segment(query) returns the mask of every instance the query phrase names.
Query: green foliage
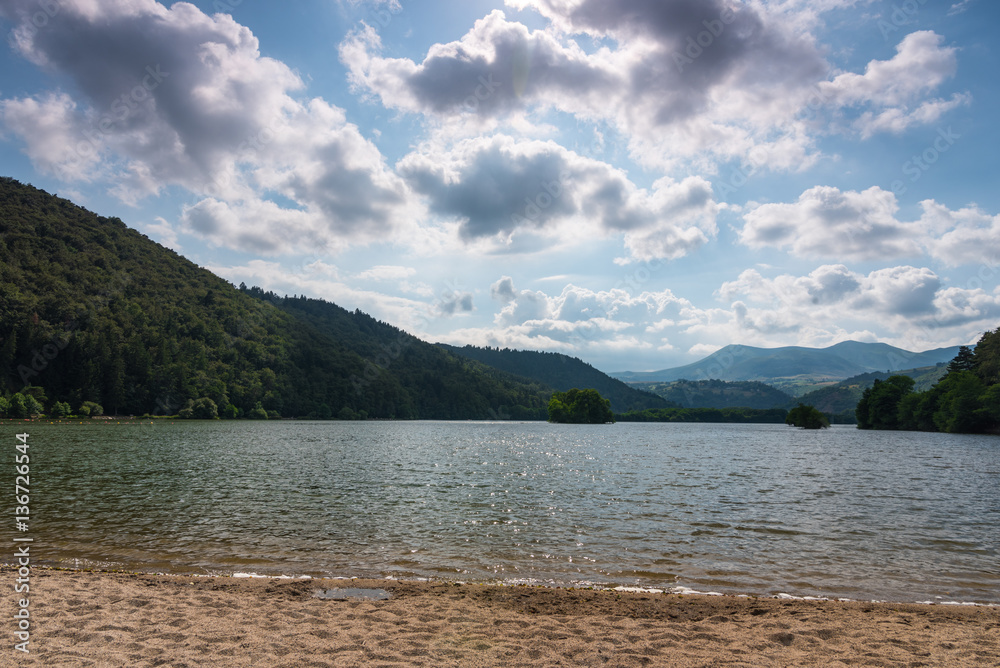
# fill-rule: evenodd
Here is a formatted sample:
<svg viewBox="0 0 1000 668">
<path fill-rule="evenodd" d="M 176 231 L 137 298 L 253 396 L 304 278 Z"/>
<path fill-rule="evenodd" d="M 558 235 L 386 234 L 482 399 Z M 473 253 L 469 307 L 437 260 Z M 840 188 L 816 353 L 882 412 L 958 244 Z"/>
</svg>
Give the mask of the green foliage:
<svg viewBox="0 0 1000 668">
<path fill-rule="evenodd" d="M 985 333 L 977 343 L 974 353 L 975 358 L 974 371 L 988 387 L 1000 383 L 1000 328 L 994 331 Z"/>
<path fill-rule="evenodd" d="M 258 407 L 267 415 L 295 417 L 318 413 L 324 404 L 379 418 L 477 419 L 492 418 L 543 419 L 551 388 L 446 352 L 358 311 L 351 312 L 321 300 L 280 296 L 255 288 L 237 288 L 124 225 L 119 219 L 100 217 L 57 197 L 7 178 L 0 185 L 0 393 L 6 396 L 27 385 L 44 385 L 51 400 L 79 406 L 87 402 L 105 405 L 115 414 L 173 415 L 205 398 L 214 403 L 221 418 L 248 415 Z"/>
<path fill-rule="evenodd" d="M 97 417 L 103 415 L 104 411 L 103 407 L 95 402 L 89 401 L 84 401 L 77 410 L 77 415 L 84 417 Z"/>
<path fill-rule="evenodd" d="M 864 429 L 872 429 L 889 430 L 899 428 L 899 405 L 904 396 L 910 393 L 914 385 L 914 380 L 908 376 L 894 375 L 884 381 L 876 380 L 872 386 L 864 391 L 855 411 L 859 428 Z"/>
<path fill-rule="evenodd" d="M 8 417 L 8 412 L 10 408 L 10 401 L 6 398 L 0 395 L 0 417 Z"/>
<path fill-rule="evenodd" d="M 980 431 L 984 425 L 983 403 L 981 397 L 986 393 L 986 388 L 980 379 L 971 370 L 962 370 L 949 373 L 941 383 L 942 393 L 933 416 L 934 423 L 939 431 L 954 433 L 974 433 Z"/>
<path fill-rule="evenodd" d="M 206 397 L 196 400 L 189 400 L 184 408 L 179 411 L 178 417 L 184 419 L 218 419 L 219 413 L 217 404 L 211 399 Z"/>
<path fill-rule="evenodd" d="M 895 387 L 886 387 L 893 378 L 866 391 L 856 409 L 860 428 L 938 431 L 957 433 L 976 433 L 1000 430 L 1000 378 L 996 375 L 1000 365 L 1000 329 L 984 334 L 973 351 L 963 345 L 948 367 L 948 372 L 936 385 L 923 392 L 912 392 L 912 387 L 898 382 Z"/>
<path fill-rule="evenodd" d="M 639 383 L 635 385 L 663 397 L 672 407 L 697 408 L 721 408 L 740 407 L 764 409 L 783 406 L 791 401 L 791 396 L 769 385 L 757 381 L 683 380 L 668 382 Z"/>
<path fill-rule="evenodd" d="M 600 394 L 594 389 L 582 389 L 573 388 L 565 392 L 554 392 L 548 404 L 548 417 L 550 422 L 561 423 L 588 424 L 598 424 L 613 423 L 615 418 L 610 406 L 610 400 L 602 398 Z"/>
<path fill-rule="evenodd" d="M 248 419 L 261 420 L 267 420 L 269 417 L 267 411 L 263 407 L 261 402 L 257 402 L 255 406 L 251 410 L 248 415 Z"/>
<path fill-rule="evenodd" d="M 344 405 L 338 412 L 336 416 L 338 420 L 357 420 L 362 419 L 360 415 L 349 407 Z"/>
<path fill-rule="evenodd" d="M 786 417 L 786 424 L 805 429 L 813 429 L 828 428 L 830 424 L 829 420 L 823 413 L 813 406 L 800 403 L 789 411 Z"/>
<path fill-rule="evenodd" d="M 7 417 L 18 419 L 23 419 L 42 414 L 44 409 L 42 405 L 29 393 L 21 393 L 20 392 L 12 395 L 6 403 L 7 406 L 5 410 Z"/>
<path fill-rule="evenodd" d="M 628 422 L 684 422 L 707 423 L 743 423 L 776 424 L 784 423 L 787 413 L 784 408 L 757 409 L 734 407 L 730 408 L 671 408 L 640 411 L 634 411 L 616 416 L 619 421 Z"/>
<path fill-rule="evenodd" d="M 52 417 L 63 418 L 68 416 L 71 414 L 72 410 L 70 406 L 67 402 L 54 402 L 51 411 Z"/>
<path fill-rule="evenodd" d="M 948 373 L 963 371 L 972 371 L 975 366 L 975 359 L 973 351 L 967 346 L 960 346 L 959 351 L 955 358 L 949 363 L 947 369 Z"/>
</svg>

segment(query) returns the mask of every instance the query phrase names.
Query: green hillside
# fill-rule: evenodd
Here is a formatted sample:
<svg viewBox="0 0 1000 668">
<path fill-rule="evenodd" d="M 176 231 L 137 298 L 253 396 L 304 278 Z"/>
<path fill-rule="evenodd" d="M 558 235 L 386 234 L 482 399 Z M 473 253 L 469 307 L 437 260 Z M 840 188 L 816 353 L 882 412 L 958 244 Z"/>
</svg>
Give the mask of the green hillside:
<svg viewBox="0 0 1000 668">
<path fill-rule="evenodd" d="M 475 360 L 506 372 L 530 379 L 560 391 L 567 391 L 573 388 L 589 388 L 597 390 L 601 396 L 610 400 L 613 412 L 621 412 L 667 407 L 671 405 L 654 394 L 630 386 L 605 374 L 577 358 L 557 353 L 466 346 L 461 348 L 442 344 L 437 344 L 451 353 Z"/>
<path fill-rule="evenodd" d="M 241 290 L 126 226 L 120 219 L 101 217 L 58 197 L 7 178 L 0 178 L 0 397 L 8 397 L 29 385 L 48 410 L 57 400 L 75 408 L 90 400 L 112 414 L 174 414 L 191 400 L 210 399 L 224 417 L 247 415 L 257 407 L 285 417 L 310 416 L 426 418 L 491 418 L 505 415 L 544 419 L 551 389 L 530 383 L 427 344 L 357 311 L 352 313 L 321 300 L 287 299 L 252 289 Z"/>
<path fill-rule="evenodd" d="M 681 380 L 665 383 L 636 383 L 632 386 L 656 394 L 671 403 L 684 408 L 730 408 L 739 407 L 759 409 L 766 409 L 784 406 L 793 400 L 792 396 L 769 385 L 755 381 L 687 380 Z"/>
<path fill-rule="evenodd" d="M 891 373 L 885 372 L 873 372 L 859 375 L 829 386 L 808 393 L 786 405 L 790 408 L 799 402 L 814 406 L 825 413 L 834 414 L 844 414 L 853 412 L 865 389 L 870 388 L 876 380 L 883 381 L 893 375 L 905 375 L 914 379 L 917 391 L 929 389 L 948 371 L 946 363 L 933 366 Z"/>
</svg>

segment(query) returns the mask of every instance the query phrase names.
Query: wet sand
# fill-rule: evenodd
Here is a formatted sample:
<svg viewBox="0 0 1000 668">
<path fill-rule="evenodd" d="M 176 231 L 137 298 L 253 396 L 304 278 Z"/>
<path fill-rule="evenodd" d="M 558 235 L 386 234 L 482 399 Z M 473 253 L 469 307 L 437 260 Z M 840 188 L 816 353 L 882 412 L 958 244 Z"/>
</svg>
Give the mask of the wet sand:
<svg viewBox="0 0 1000 668">
<path fill-rule="evenodd" d="M 4 646 L 0 650 L 0 666 L 90 667 L 133 666 L 248 666 L 301 668 L 315 666 L 755 666 L 1000 666 L 1000 607 L 981 607 L 821 601 L 597 591 L 593 590 L 376 580 L 275 580 L 32 569 L 30 586 L 31 654 L 14 651 L 15 572 L 8 567 L 0 570 Z M 347 587 L 382 588 L 391 594 L 389 601 L 331 600 L 315 597 L 315 591 Z"/>
</svg>

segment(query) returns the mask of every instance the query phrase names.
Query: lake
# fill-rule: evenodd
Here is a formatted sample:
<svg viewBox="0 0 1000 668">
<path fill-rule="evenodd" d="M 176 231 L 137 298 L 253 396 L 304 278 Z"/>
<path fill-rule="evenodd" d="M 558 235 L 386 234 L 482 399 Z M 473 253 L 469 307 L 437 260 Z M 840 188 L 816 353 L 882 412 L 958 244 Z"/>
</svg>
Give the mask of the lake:
<svg viewBox="0 0 1000 668">
<path fill-rule="evenodd" d="M 606 583 L 767 595 L 821 596 L 871 600 L 1000 603 L 1000 437 L 865 431 L 843 426 L 808 432 L 780 425 L 649 424 L 581 425 L 495 422 L 137 422 L 94 421 L 83 424 L 2 423 L 0 430 L 12 463 L 17 432 L 30 433 L 33 563 L 189 573 L 231 573 L 418 578 L 568 584 Z M 13 464 L 6 464 L 2 474 L 6 489 L 13 489 Z"/>
</svg>

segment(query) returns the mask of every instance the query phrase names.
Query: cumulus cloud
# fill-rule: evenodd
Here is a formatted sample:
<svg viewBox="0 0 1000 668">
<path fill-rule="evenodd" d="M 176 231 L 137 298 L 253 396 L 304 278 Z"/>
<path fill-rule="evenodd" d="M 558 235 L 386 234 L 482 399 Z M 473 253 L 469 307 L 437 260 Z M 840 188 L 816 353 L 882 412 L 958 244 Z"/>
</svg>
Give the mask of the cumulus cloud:
<svg viewBox="0 0 1000 668">
<path fill-rule="evenodd" d="M 1 101 L 0 112 L 5 126 L 25 142 L 25 151 L 38 168 L 66 180 L 104 180 L 116 184 L 112 193 L 131 203 L 173 184 L 210 197 L 189 208 L 183 219 L 185 227 L 217 244 L 261 252 L 278 249 L 334 249 L 348 242 L 382 239 L 408 217 L 406 185 L 386 167 L 380 153 L 337 108 L 320 99 L 303 102 L 293 97 L 305 84 L 285 63 L 260 55 L 257 37 L 226 14 L 205 15 L 192 4 L 178 3 L 168 8 L 152 0 L 123 0 L 105 3 L 65 0 L 43 29 L 36 28 L 29 19 L 38 6 L 26 0 L 5 3 L 2 14 L 16 24 L 12 41 L 21 56 L 71 81 L 79 98 L 60 91 Z M 291 206 L 279 206 L 260 195 L 270 190 L 291 200 Z M 37 132 L 40 121 L 47 132 Z"/>
<path fill-rule="evenodd" d="M 819 95 L 825 105 L 836 110 L 870 107 L 861 113 L 851 124 L 865 139 L 879 131 L 901 132 L 914 125 L 933 123 L 948 111 L 971 101 L 967 94 L 955 94 L 950 100 L 934 99 L 923 101 L 923 97 L 954 76 L 957 70 L 956 48 L 943 46 L 943 37 L 931 31 L 918 31 L 905 36 L 898 45 L 896 55 L 889 60 L 869 62 L 863 75 L 847 71 L 818 84 Z"/>
<path fill-rule="evenodd" d="M 822 332 L 827 340 L 835 343 L 835 332 L 845 323 L 876 323 L 885 332 L 881 338 L 913 350 L 926 349 L 932 342 L 950 338 L 958 340 L 966 336 L 970 326 L 986 326 L 1000 314 L 1000 289 L 989 293 L 979 285 L 949 286 L 932 270 L 925 267 L 899 266 L 874 270 L 866 274 L 851 271 L 843 265 L 823 265 L 804 277 L 784 274 L 769 279 L 752 269 L 743 271 L 736 280 L 724 283 L 716 293 L 722 300 L 734 300 L 732 310 L 741 328 L 773 333 L 788 325 L 813 331 L 813 338 Z"/>
<path fill-rule="evenodd" d="M 517 294 L 514 288 L 513 280 L 510 276 L 505 276 L 500 279 L 491 285 L 490 290 L 491 298 L 500 302 L 506 304 L 512 301 L 516 298 Z"/>
<path fill-rule="evenodd" d="M 871 62 L 864 73 L 843 72 L 829 79 L 830 66 L 810 32 L 818 14 L 850 3 L 738 3 L 727 0 L 631 0 L 609 3 L 598 0 L 507 0 L 510 7 L 535 10 L 551 22 L 546 28 L 532 31 L 496 10 L 478 22 L 460 40 L 432 45 L 421 61 L 383 56 L 379 37 L 370 27 L 357 30 L 341 43 L 340 55 L 356 88 L 381 100 L 382 105 L 454 124 L 461 117 L 489 127 L 553 109 L 584 119 L 610 121 L 627 137 L 632 156 L 650 166 L 673 168 L 682 160 L 710 169 L 713 161 L 743 159 L 756 148 L 769 168 L 801 169 L 815 161 L 815 135 L 835 130 L 868 136 L 877 132 L 901 132 L 915 125 L 935 122 L 948 111 L 970 100 L 964 93 L 948 99 L 929 98 L 956 70 L 955 49 L 943 46 L 941 37 L 927 30 L 904 37 L 893 59 Z M 585 52 L 576 39 L 580 34 L 600 41 L 601 47 Z"/>
<path fill-rule="evenodd" d="M 753 248 L 782 248 L 800 257 L 833 258 L 855 261 L 918 256 L 926 254 L 950 266 L 981 265 L 991 268 L 1000 264 L 1000 215 L 988 214 L 974 205 L 953 211 L 933 200 L 921 201 L 922 215 L 915 221 L 898 220 L 898 203 L 894 194 L 876 187 L 861 192 L 840 190 L 830 186 L 816 186 L 803 192 L 796 202 L 784 203 L 754 204 L 743 215 L 744 224 L 739 233 L 739 241 Z"/>
<path fill-rule="evenodd" d="M 971 332 L 993 328 L 1000 313 L 1000 288 L 989 290 L 981 284 L 952 285 L 929 268 L 903 265 L 863 272 L 854 271 L 842 264 L 828 264 L 801 276 L 789 273 L 768 276 L 755 269 L 744 270 L 735 279 L 721 284 L 715 295 L 727 305 L 703 308 L 669 289 L 637 291 L 621 288 L 594 290 L 569 283 L 556 292 L 518 288 L 508 275 L 492 283 L 491 293 L 495 300 L 493 326 L 453 330 L 436 338 L 458 345 L 468 344 L 555 351 L 581 357 L 610 371 L 626 368 L 652 370 L 682 363 L 676 355 L 682 352 L 691 358 L 702 357 L 729 343 L 767 347 L 794 345 L 824 347 L 848 340 L 885 342 L 915 351 L 947 345 L 968 344 Z"/>
<path fill-rule="evenodd" d="M 340 45 L 340 56 L 350 70 L 351 81 L 358 87 L 379 96 L 384 106 L 411 111 L 446 115 L 477 114 L 483 117 L 492 117 L 510 113 L 548 96 L 563 96 L 578 104 L 589 98 L 591 108 L 597 109 L 602 94 L 612 94 L 617 86 L 611 66 L 593 60 L 576 44 L 563 44 L 544 31 L 531 32 L 522 24 L 508 22 L 502 11 L 494 11 L 480 21 L 459 41 L 433 46 L 420 64 L 404 58 L 384 58 L 380 56 L 380 39 L 373 29 L 365 27 L 353 33 Z"/>
<path fill-rule="evenodd" d="M 1000 215 L 991 215 L 974 206 L 953 211 L 931 199 L 921 203 L 923 210 L 921 221 L 928 228 L 944 232 L 930 243 L 930 251 L 933 256 L 952 266 L 980 264 L 993 271 L 1000 263 Z"/>
<path fill-rule="evenodd" d="M 651 191 L 636 187 L 621 170 L 599 161 L 581 156 L 553 142 L 519 141 L 504 135 L 463 140 L 449 150 L 414 152 L 403 158 L 396 168 L 414 190 L 426 196 L 429 209 L 443 218 L 458 221 L 460 236 L 467 241 L 487 240 L 500 247 L 511 243 L 515 236 L 527 234 L 574 242 L 597 236 L 621 235 L 632 259 L 677 258 L 702 245 L 716 233 L 715 217 L 718 209 L 708 182 L 699 177 L 689 177 L 679 183 L 665 177 L 655 182 Z"/>
<path fill-rule="evenodd" d="M 741 242 L 753 248 L 769 247 L 788 248 L 793 254 L 806 257 L 834 257 L 853 260 L 914 256 L 922 254 L 921 240 L 926 236 L 926 226 L 920 223 L 904 223 L 897 220 L 898 203 L 894 194 L 876 187 L 860 192 L 840 190 L 830 186 L 817 186 L 804 191 L 796 202 L 757 205 L 744 215 L 744 225 L 739 234 Z"/>
</svg>

